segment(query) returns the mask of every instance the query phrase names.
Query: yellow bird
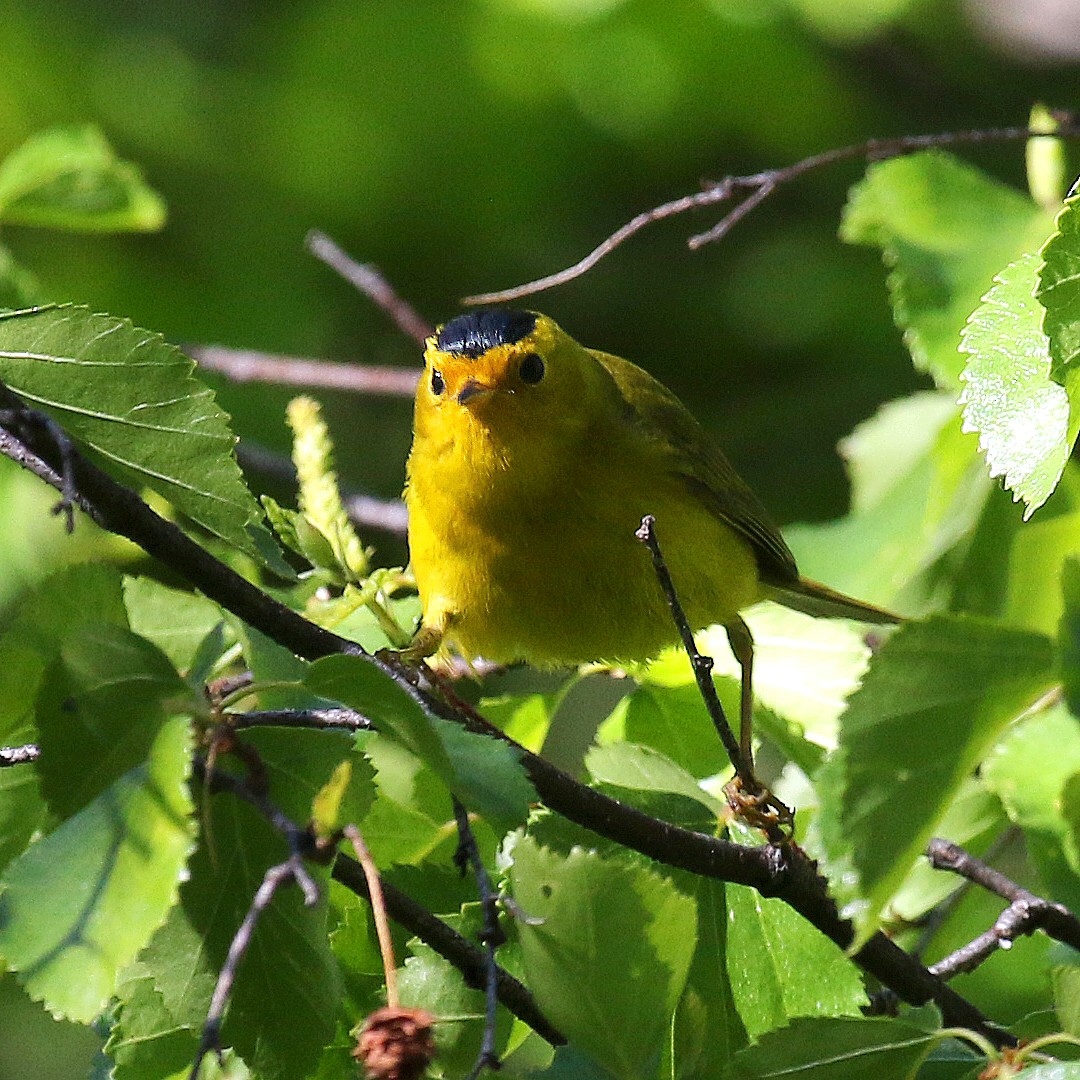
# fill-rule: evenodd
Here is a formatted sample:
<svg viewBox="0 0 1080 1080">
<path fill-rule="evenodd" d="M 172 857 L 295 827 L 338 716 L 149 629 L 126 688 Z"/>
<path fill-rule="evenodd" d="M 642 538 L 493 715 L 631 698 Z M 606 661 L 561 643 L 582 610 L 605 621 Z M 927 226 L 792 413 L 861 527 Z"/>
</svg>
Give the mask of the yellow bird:
<svg viewBox="0 0 1080 1080">
<path fill-rule="evenodd" d="M 550 668 L 596 661 L 645 661 L 679 638 L 648 551 L 634 535 L 644 516 L 650 513 L 677 591 L 693 629 L 722 623 L 743 670 L 742 743 L 748 752 L 752 639 L 738 612 L 766 597 L 807 613 L 881 623 L 899 622 L 898 617 L 800 577 L 793 556 L 758 500 L 679 399 L 644 370 L 618 357 L 583 347 L 547 316 L 523 310 L 494 309 L 464 314 L 443 325 L 426 343 L 425 369 L 416 393 L 413 444 L 407 467 L 410 554 L 424 615 L 410 654 L 419 658 L 449 644 L 464 656 Z"/>
</svg>

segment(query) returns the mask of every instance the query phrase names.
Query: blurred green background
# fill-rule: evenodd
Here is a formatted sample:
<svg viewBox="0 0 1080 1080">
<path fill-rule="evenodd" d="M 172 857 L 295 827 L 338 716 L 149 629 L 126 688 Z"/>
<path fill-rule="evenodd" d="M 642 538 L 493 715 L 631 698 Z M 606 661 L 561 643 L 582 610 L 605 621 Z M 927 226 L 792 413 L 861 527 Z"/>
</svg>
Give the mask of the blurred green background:
<svg viewBox="0 0 1080 1080">
<path fill-rule="evenodd" d="M 702 178 L 755 171 L 868 137 L 1024 123 L 1033 100 L 1068 109 L 1076 100 L 1080 20 L 1039 0 L 474 0 L 386 4 L 359 0 L 205 0 L 198 4 L 142 0 L 3 1 L 0 11 L 0 156 L 49 125 L 94 122 L 168 200 L 170 220 L 160 235 L 87 237 L 10 227 L 2 240 L 38 277 L 47 295 L 126 316 L 178 343 L 207 343 L 378 363 L 417 364 L 417 349 L 364 300 L 302 249 L 307 229 L 321 227 L 361 260 L 374 262 L 434 322 L 452 316 L 463 294 L 519 283 L 568 265 L 641 209 L 695 189 Z M 642 234 L 583 279 L 526 302 L 552 314 L 582 342 L 629 357 L 657 374 L 687 400 L 781 522 L 837 516 L 847 504 L 836 441 L 881 403 L 920 384 L 891 322 L 878 255 L 835 240 L 840 209 L 858 164 L 814 173 L 769 201 L 720 244 L 691 255 L 684 238 L 716 220 L 706 214 L 666 222 Z M 409 403 L 321 394 L 339 445 L 340 469 L 349 485 L 387 497 L 399 493 L 409 438 Z M 0 1080 L 84 1076 L 93 1039 L 35 1041 L 9 979 L 0 986 Z M 216 384 L 240 434 L 282 450 L 288 445 L 282 415 L 290 391 Z M 1016 144 L 964 152 L 1003 180 L 1023 183 L 1023 150 Z"/>
</svg>

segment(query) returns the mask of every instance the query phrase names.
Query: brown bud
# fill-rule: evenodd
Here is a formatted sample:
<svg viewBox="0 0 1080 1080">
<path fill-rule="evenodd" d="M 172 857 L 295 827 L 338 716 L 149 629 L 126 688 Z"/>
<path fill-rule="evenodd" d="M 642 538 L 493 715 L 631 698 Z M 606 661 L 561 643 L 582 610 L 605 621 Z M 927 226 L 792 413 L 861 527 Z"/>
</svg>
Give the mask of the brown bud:
<svg viewBox="0 0 1080 1080">
<path fill-rule="evenodd" d="M 389 1006 L 377 1010 L 367 1017 L 361 1030 L 353 1056 L 364 1065 L 369 1080 L 418 1080 L 436 1053 L 432 1030 L 436 1018 L 424 1009 Z"/>
</svg>

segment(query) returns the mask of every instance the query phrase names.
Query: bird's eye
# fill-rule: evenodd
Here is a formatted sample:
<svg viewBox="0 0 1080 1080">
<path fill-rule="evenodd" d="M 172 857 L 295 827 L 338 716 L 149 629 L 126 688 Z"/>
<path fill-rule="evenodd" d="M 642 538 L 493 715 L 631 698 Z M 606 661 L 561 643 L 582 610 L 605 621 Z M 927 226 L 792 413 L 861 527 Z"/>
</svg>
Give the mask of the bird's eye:
<svg viewBox="0 0 1080 1080">
<path fill-rule="evenodd" d="M 522 358 L 519 368 L 519 375 L 522 381 L 528 384 L 537 384 L 543 379 L 545 372 L 545 363 L 537 353 L 528 353 Z"/>
<path fill-rule="evenodd" d="M 445 382 L 441 372 L 436 369 L 432 369 L 431 378 L 431 388 L 433 393 L 437 396 L 441 395 L 445 389 Z"/>
</svg>

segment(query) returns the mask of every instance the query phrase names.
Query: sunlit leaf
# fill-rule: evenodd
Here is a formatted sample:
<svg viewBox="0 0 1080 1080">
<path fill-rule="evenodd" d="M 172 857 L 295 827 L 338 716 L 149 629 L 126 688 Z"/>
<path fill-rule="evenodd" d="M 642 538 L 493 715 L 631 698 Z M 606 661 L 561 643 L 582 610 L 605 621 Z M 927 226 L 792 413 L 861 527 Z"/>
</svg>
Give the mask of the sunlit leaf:
<svg viewBox="0 0 1080 1080">
<path fill-rule="evenodd" d="M 991 477 L 1003 476 L 1005 486 L 1026 503 L 1025 518 L 1046 501 L 1056 487 L 1075 437 L 1075 422 L 1070 424 L 1068 396 L 1064 388 L 1051 379 L 1049 341 L 1042 328 L 1043 311 L 1034 297 L 1040 258 L 1030 253 L 1002 270 L 963 331 L 961 350 L 969 356 L 963 374 L 964 431 L 978 432 L 980 449 L 985 453 Z"/>
<path fill-rule="evenodd" d="M 624 859 L 608 859 L 577 847 L 565 858 L 524 837 L 514 845 L 511 884 L 515 900 L 531 921 L 517 925 L 527 982 L 544 1014 L 574 1043 L 622 1080 L 639 1080 L 652 1074 L 659 1062 L 660 1035 L 667 1027 L 686 980 L 696 938 L 695 901 L 681 894 L 668 879 Z"/>
<path fill-rule="evenodd" d="M 262 515 L 242 478 L 233 454 L 236 440 L 210 390 L 193 378 L 193 362 L 158 335 L 136 327 L 128 321 L 74 306 L 51 306 L 0 313 L 0 378 L 27 403 L 48 413 L 78 442 L 90 447 L 121 480 L 148 485 L 205 528 L 237 547 L 259 558 L 253 535 Z"/>
<path fill-rule="evenodd" d="M 827 767 L 827 781 L 822 788 L 822 827 L 829 856 L 832 886 L 855 920 L 860 942 L 876 927 L 883 906 L 899 886 L 962 784 L 1011 721 L 1054 682 L 1054 656 L 1051 642 L 1043 637 L 964 617 L 935 617 L 923 623 L 909 623 L 899 628 L 875 656 L 860 688 L 852 697 L 842 718 L 839 748 Z"/>
<path fill-rule="evenodd" d="M 136 767 L 10 865 L 0 883 L 0 954 L 18 973 L 29 993 L 56 1013 L 89 1023 L 115 991 L 119 972 L 147 942 L 176 900 L 177 888 L 193 844 L 192 808 L 186 784 L 191 750 L 188 723 L 178 717 L 162 727 L 145 764 Z"/>
<path fill-rule="evenodd" d="M 889 287 L 896 319 L 918 369 L 929 372 L 940 387 L 956 387 L 963 362 L 957 351 L 960 332 L 968 316 L 990 286 L 994 275 L 1026 251 L 1035 250 L 1052 230 L 1052 215 L 1025 196 L 956 158 L 935 150 L 871 164 L 864 179 L 851 189 L 841 228 L 841 237 L 848 242 L 879 246 L 889 272 Z"/>
<path fill-rule="evenodd" d="M 55 128 L 37 133 L 0 162 L 0 222 L 87 232 L 153 231 L 162 228 L 166 214 L 164 202 L 146 183 L 136 165 L 119 159 L 100 131 L 93 126 Z"/>
</svg>

